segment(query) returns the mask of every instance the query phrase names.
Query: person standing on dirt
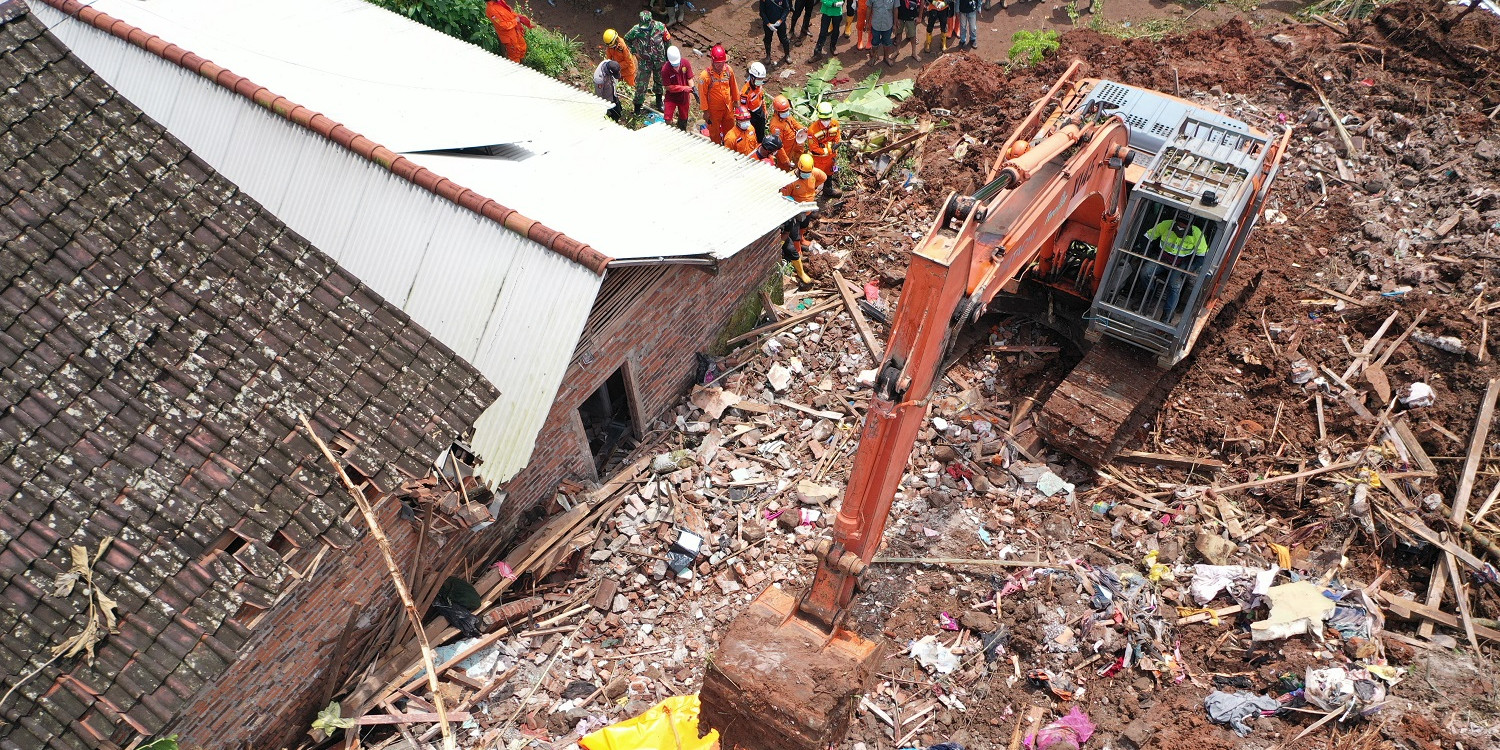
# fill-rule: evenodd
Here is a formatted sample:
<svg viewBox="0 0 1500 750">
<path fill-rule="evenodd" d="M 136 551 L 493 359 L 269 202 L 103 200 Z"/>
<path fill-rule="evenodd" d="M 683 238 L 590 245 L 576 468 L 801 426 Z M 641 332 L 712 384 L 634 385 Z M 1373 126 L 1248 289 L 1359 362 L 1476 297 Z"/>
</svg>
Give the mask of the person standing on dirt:
<svg viewBox="0 0 1500 750">
<path fill-rule="evenodd" d="M 872 32 L 870 61 L 872 65 L 878 57 L 887 66 L 894 64 L 893 56 L 895 48 L 893 35 L 896 27 L 896 16 L 899 0 L 869 0 L 870 27 Z"/>
<path fill-rule="evenodd" d="M 924 46 L 924 53 L 932 50 L 933 35 L 936 30 L 940 39 L 939 52 L 946 52 L 948 24 L 953 15 L 953 9 L 947 0 L 930 0 L 927 6 L 925 15 L 926 21 L 926 40 Z"/>
<path fill-rule="evenodd" d="M 828 181 L 827 175 L 815 166 L 812 155 L 804 154 L 799 159 L 796 179 L 781 189 L 781 194 L 794 202 L 812 204 L 812 208 L 788 220 L 783 226 L 784 245 L 783 258 L 791 263 L 796 272 L 800 286 L 805 287 L 813 282 L 804 269 L 803 260 L 804 233 L 808 226 L 819 217 L 816 200 Z"/>
<path fill-rule="evenodd" d="M 958 49 L 974 49 L 977 45 L 977 18 L 980 7 L 981 0 L 956 0 L 957 4 L 958 28 Z"/>
<path fill-rule="evenodd" d="M 637 76 L 634 80 L 634 113 L 640 113 L 648 87 L 654 89 L 656 109 L 661 110 L 663 106 L 663 67 L 666 62 L 664 41 L 666 33 L 665 25 L 655 21 L 649 9 L 640 12 L 640 21 L 625 33 L 625 40 L 638 62 Z"/>
<path fill-rule="evenodd" d="M 1142 261 L 1141 282 L 1150 291 L 1165 274 L 1165 288 L 1162 292 L 1162 305 L 1159 320 L 1170 324 L 1180 298 L 1181 291 L 1189 275 L 1197 272 L 1203 264 L 1208 250 L 1208 245 L 1201 228 L 1194 226 L 1186 215 L 1178 215 L 1173 218 L 1159 222 L 1145 233 L 1144 238 L 1148 243 L 1154 243 L 1157 252 L 1153 259 L 1157 262 Z"/>
<path fill-rule="evenodd" d="M 666 51 L 667 60 L 660 69 L 660 78 L 666 91 L 665 104 L 663 110 L 664 119 L 671 124 L 675 118 L 675 126 L 686 131 L 694 89 L 694 78 L 691 64 L 683 58 L 677 46 L 669 46 Z"/>
<path fill-rule="evenodd" d="M 820 6 L 820 0 L 788 0 L 791 10 L 787 24 L 787 30 L 790 35 L 801 19 L 801 30 L 797 33 L 799 45 L 809 34 L 810 21 L 816 14 L 815 10 Z"/>
<path fill-rule="evenodd" d="M 763 29 L 764 62 L 771 63 L 771 48 L 773 34 L 778 36 L 783 50 L 783 56 L 781 60 L 783 64 L 790 62 L 790 46 L 787 20 L 792 0 L 760 0 L 759 9 Z"/>
<path fill-rule="evenodd" d="M 802 152 L 797 141 L 797 133 L 803 130 L 803 126 L 794 115 L 788 98 L 778 94 L 773 100 L 773 116 L 768 126 L 770 134 L 766 140 L 773 136 L 781 143 L 777 156 L 777 167 L 787 171 L 792 170 Z"/>
<path fill-rule="evenodd" d="M 618 123 L 622 114 L 622 107 L 617 97 L 616 85 L 621 76 L 621 69 L 619 63 L 614 60 L 606 59 L 599 64 L 593 74 L 593 79 L 596 95 L 610 103 L 611 107 L 605 114 Z"/>
<path fill-rule="evenodd" d="M 632 84 L 636 81 L 638 73 L 636 59 L 622 37 L 613 29 L 607 29 L 603 35 L 603 41 L 607 58 L 618 63 L 620 68 L 620 80 Z"/>
<path fill-rule="evenodd" d="M 522 63 L 527 51 L 527 44 L 522 27 L 526 29 L 534 28 L 534 23 L 527 16 L 518 14 L 503 0 L 488 0 L 485 9 L 486 17 L 491 21 L 500 43 L 503 47 L 507 58 L 516 63 Z"/>
<path fill-rule="evenodd" d="M 744 108 L 748 113 L 758 141 L 764 139 L 766 132 L 767 120 L 764 106 L 766 70 L 764 65 L 758 61 L 751 63 L 748 69 L 746 82 L 739 95 L 738 105 Z"/>
<path fill-rule="evenodd" d="M 845 10 L 845 17 L 846 21 L 844 34 L 855 40 L 856 49 L 868 49 L 872 46 L 869 37 L 870 30 L 869 7 L 869 0 L 847 0 Z"/>
<path fill-rule="evenodd" d="M 915 58 L 919 57 L 917 49 L 917 25 L 922 12 L 923 0 L 898 0 L 897 11 L 897 31 L 894 42 L 897 47 L 903 42 L 909 42 L 911 50 L 911 57 Z"/>
<path fill-rule="evenodd" d="M 821 17 L 819 34 L 815 44 L 813 59 L 821 57 L 824 41 L 828 42 L 829 55 L 837 55 L 836 49 L 844 14 L 844 0 L 821 0 Z"/>
<path fill-rule="evenodd" d="M 734 111 L 740 89 L 734 71 L 728 63 L 727 50 L 721 45 L 715 44 L 710 51 L 711 67 L 698 75 L 696 95 L 707 126 L 709 138 L 715 143 L 723 144 L 725 135 L 733 126 Z"/>
</svg>

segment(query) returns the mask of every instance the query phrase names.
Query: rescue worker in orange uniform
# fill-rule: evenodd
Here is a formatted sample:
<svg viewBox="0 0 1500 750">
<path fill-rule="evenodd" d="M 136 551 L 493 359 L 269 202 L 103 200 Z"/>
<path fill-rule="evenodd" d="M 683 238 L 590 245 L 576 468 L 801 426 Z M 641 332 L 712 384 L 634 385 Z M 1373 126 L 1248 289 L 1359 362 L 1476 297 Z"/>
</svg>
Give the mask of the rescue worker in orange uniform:
<svg viewBox="0 0 1500 750">
<path fill-rule="evenodd" d="M 733 126 L 733 112 L 740 89 L 734 72 L 727 60 L 727 52 L 722 45 L 715 44 L 710 51 L 711 64 L 709 68 L 698 75 L 696 94 L 707 125 L 708 137 L 715 143 L 723 144 L 725 135 Z"/>
<path fill-rule="evenodd" d="M 777 162 L 782 145 L 780 138 L 771 132 L 750 155 L 753 159 L 775 166 L 779 166 Z"/>
<path fill-rule="evenodd" d="M 517 13 L 503 0 L 487 0 L 485 13 L 491 22 L 508 59 L 517 63 L 521 63 L 527 53 L 527 45 L 522 27 L 533 28 L 534 24 L 528 17 Z"/>
<path fill-rule="evenodd" d="M 766 133 L 766 115 L 764 107 L 764 100 L 765 92 L 763 87 L 766 77 L 766 68 L 760 61 L 750 63 L 748 70 L 746 83 L 740 91 L 738 105 L 749 112 L 757 140 L 763 140 Z"/>
<path fill-rule="evenodd" d="M 736 108 L 734 113 L 735 125 L 725 136 L 723 146 L 740 154 L 749 155 L 758 147 L 759 140 L 753 130 L 750 113 L 742 106 Z"/>
<path fill-rule="evenodd" d="M 606 57 L 618 63 L 621 71 L 620 80 L 627 83 L 634 85 L 638 71 L 636 59 L 622 37 L 613 29 L 607 29 L 603 35 Z"/>
<path fill-rule="evenodd" d="M 837 147 L 841 140 L 841 130 L 839 122 L 833 115 L 833 107 L 831 102 L 825 101 L 819 104 L 817 118 L 806 128 L 806 151 L 813 157 L 814 165 L 826 175 L 830 177 L 836 173 L 836 157 Z M 830 179 L 825 185 L 828 195 L 835 197 L 842 195 Z"/>
<path fill-rule="evenodd" d="M 797 274 L 799 282 L 804 286 L 812 283 L 803 266 L 804 231 L 818 216 L 816 201 L 828 180 L 827 174 L 815 166 L 813 158 L 810 154 L 803 154 L 798 161 L 797 179 L 781 189 L 781 194 L 794 202 L 814 204 L 813 208 L 788 220 L 783 226 L 784 234 L 783 257 L 791 263 Z"/>
<path fill-rule="evenodd" d="M 769 134 L 775 135 L 782 144 L 776 156 L 777 167 L 791 172 L 801 154 L 801 147 L 797 141 L 797 134 L 804 128 L 792 112 L 789 100 L 784 95 L 777 95 L 773 100 L 773 116 L 768 125 Z"/>
</svg>

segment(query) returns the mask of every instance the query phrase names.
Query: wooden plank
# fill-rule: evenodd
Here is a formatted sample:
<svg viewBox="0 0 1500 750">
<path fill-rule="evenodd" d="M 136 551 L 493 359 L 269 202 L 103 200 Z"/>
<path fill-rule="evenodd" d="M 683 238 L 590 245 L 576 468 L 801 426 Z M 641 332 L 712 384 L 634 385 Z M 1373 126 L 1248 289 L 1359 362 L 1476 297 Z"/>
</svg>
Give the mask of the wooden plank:
<svg viewBox="0 0 1500 750">
<path fill-rule="evenodd" d="M 883 348 L 871 329 L 863 313 L 860 309 L 847 281 L 837 269 L 832 272 L 835 286 L 856 326 L 859 333 L 873 357 L 874 361 L 878 367 L 882 361 Z"/>
<path fill-rule="evenodd" d="M 1406 449 L 1417 466 L 1424 471 L 1436 473 L 1437 467 L 1420 443 L 1411 428 L 1409 422 L 1403 417 L 1395 421 L 1392 426 L 1397 436 Z"/>
<path fill-rule="evenodd" d="M 422 712 L 392 715 L 386 714 L 370 714 L 356 718 L 354 723 L 361 726 L 426 723 L 439 722 L 439 714 Z M 461 722 L 474 718 L 470 712 L 450 712 L 445 715 L 450 722 Z"/>
<path fill-rule="evenodd" d="M 1060 347 L 1047 345 L 998 345 L 984 347 L 986 351 L 992 352 L 1009 353 L 1032 353 L 1036 354 L 1047 353 L 1055 353 L 1060 351 Z"/>
<path fill-rule="evenodd" d="M 776 402 L 781 405 L 809 415 L 827 419 L 840 420 L 844 418 L 845 414 L 838 412 L 827 411 L 815 409 L 786 399 L 780 399 Z"/>
<path fill-rule="evenodd" d="M 756 328 L 729 340 L 725 343 L 731 345 L 755 338 L 763 334 L 779 331 L 805 321 L 817 315 L 842 304 L 842 299 L 835 297 L 784 320 Z"/>
<path fill-rule="evenodd" d="M 1116 461 L 1127 463 L 1146 464 L 1156 464 L 1180 469 L 1193 470 L 1200 468 L 1208 468 L 1216 470 L 1224 469 L 1228 465 L 1221 461 L 1210 458 L 1202 458 L 1175 454 L 1155 453 L 1140 451 L 1126 450 L 1120 452 L 1116 457 Z"/>
<path fill-rule="evenodd" d="M 1462 628 L 1459 618 L 1414 600 L 1389 594 L 1380 590 L 1377 594 L 1378 598 L 1389 605 L 1389 611 L 1403 619 L 1416 619 L 1421 618 L 1456 629 Z M 1476 636 L 1492 642 L 1500 643 L 1500 632 L 1490 628 L 1475 624 L 1474 629 Z"/>
<path fill-rule="evenodd" d="M 1470 441 L 1460 480 L 1453 499 L 1450 519 L 1461 529 L 1466 520 L 1467 511 L 1479 465 L 1483 457 L 1497 398 L 1500 394 L 1500 379 L 1491 378 L 1488 383 L 1481 407 Z M 1438 609 L 1449 578 L 1448 570 L 1457 571 L 1452 554 L 1448 552 L 1433 569 L 1425 602 L 1429 606 Z M 1419 625 L 1419 635 L 1429 637 L 1433 631 L 1433 623 L 1429 621 Z M 1462 591 L 1455 591 L 1455 597 L 1462 596 Z"/>
<path fill-rule="evenodd" d="M 1351 460 L 1316 469 L 1311 469 L 1290 474 L 1281 475 L 1264 479 L 1212 488 L 1214 491 L 1222 493 L 1301 479 L 1327 473 L 1349 469 L 1360 465 L 1361 461 L 1357 460 Z"/>
</svg>

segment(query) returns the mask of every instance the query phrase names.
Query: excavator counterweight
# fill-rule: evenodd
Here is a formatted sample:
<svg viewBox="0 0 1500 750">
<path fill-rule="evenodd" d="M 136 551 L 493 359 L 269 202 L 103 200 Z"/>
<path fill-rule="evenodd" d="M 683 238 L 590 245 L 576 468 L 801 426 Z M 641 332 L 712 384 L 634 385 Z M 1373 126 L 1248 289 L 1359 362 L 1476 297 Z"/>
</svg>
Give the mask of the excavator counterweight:
<svg viewBox="0 0 1500 750">
<path fill-rule="evenodd" d="M 1131 430 L 1174 382 L 1169 370 L 1185 357 L 1221 304 L 1227 279 L 1257 217 L 1290 134 L 1279 139 L 1185 101 L 1107 81 L 1080 79 L 1081 62 L 1074 62 L 1006 141 L 985 185 L 970 196 L 948 195 L 937 219 L 914 251 L 874 386 L 848 483 L 829 538 L 817 544 L 818 565 L 811 585 L 797 597 L 774 587 L 762 593 L 730 627 L 708 667 L 701 693 L 702 719 L 719 732 L 725 750 L 824 750 L 839 743 L 881 657 L 881 644 L 858 636 L 846 623 L 857 580 L 880 547 L 892 502 L 928 410 L 930 393 L 961 327 L 978 319 L 1000 292 L 1057 301 L 1089 322 L 1084 335 L 1094 344 L 1036 417 L 1042 435 L 1054 446 L 1097 466 L 1111 460 Z"/>
</svg>

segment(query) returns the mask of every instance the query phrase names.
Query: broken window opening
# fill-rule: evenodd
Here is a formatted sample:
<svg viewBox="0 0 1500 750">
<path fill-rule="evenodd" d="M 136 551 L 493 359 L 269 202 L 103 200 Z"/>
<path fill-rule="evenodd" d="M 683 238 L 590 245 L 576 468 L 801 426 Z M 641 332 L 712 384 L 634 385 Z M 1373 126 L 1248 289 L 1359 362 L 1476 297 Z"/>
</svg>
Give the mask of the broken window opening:
<svg viewBox="0 0 1500 750">
<path fill-rule="evenodd" d="M 625 455 L 636 443 L 633 413 L 623 366 L 618 369 L 592 394 L 578 408 L 596 472 L 602 476 L 613 461 Z"/>
</svg>

